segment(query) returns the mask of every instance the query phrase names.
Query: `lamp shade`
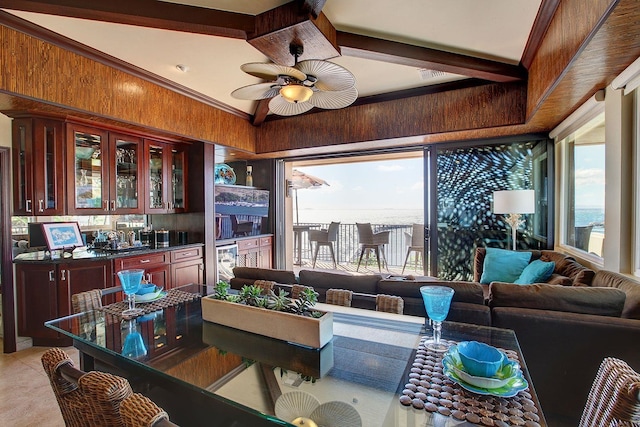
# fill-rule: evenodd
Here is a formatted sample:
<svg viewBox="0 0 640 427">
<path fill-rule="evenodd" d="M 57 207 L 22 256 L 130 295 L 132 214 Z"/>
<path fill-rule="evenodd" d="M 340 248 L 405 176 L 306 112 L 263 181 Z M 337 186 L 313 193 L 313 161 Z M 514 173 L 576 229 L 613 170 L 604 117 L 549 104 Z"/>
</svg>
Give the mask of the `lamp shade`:
<svg viewBox="0 0 640 427">
<path fill-rule="evenodd" d="M 508 214 L 512 213 L 523 214 L 535 213 L 535 190 L 504 190 L 502 191 L 493 191 L 493 213 L 500 214 Z"/>
<path fill-rule="evenodd" d="M 308 87 L 302 85 L 296 84 L 291 84 L 281 88 L 280 93 L 284 99 L 291 103 L 304 102 L 309 100 L 313 93 L 313 90 Z"/>
</svg>

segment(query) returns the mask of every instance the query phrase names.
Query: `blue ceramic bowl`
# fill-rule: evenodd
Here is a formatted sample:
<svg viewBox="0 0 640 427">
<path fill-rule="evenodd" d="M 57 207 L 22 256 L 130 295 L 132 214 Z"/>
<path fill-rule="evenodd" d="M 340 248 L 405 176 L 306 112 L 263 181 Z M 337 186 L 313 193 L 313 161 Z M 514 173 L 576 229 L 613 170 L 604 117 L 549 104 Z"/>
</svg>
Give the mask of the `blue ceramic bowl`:
<svg viewBox="0 0 640 427">
<path fill-rule="evenodd" d="M 152 284 L 141 284 L 136 294 L 141 295 L 152 293 L 157 291 L 157 289 L 156 285 Z"/>
<path fill-rule="evenodd" d="M 460 342 L 457 346 L 458 353 L 461 361 L 467 373 L 477 377 L 493 377 L 501 366 L 503 362 L 504 354 L 494 347 L 477 341 L 467 341 L 465 342 Z"/>
</svg>

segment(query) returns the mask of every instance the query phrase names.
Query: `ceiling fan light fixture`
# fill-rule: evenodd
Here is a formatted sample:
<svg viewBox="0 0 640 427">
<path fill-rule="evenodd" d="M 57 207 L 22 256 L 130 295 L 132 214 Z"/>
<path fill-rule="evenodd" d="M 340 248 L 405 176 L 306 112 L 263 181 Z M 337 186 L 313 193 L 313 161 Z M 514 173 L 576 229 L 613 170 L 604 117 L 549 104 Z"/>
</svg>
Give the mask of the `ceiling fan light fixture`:
<svg viewBox="0 0 640 427">
<path fill-rule="evenodd" d="M 309 100 L 313 94 L 313 90 L 309 87 L 298 84 L 289 84 L 289 85 L 282 87 L 279 92 L 285 100 L 291 103 L 305 102 Z"/>
</svg>

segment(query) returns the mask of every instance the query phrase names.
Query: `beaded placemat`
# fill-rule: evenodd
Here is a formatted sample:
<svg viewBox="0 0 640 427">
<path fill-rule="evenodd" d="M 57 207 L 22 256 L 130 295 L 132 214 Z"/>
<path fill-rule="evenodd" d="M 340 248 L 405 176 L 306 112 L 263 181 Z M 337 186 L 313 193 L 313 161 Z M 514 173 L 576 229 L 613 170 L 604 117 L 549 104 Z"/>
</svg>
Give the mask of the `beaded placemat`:
<svg viewBox="0 0 640 427">
<path fill-rule="evenodd" d="M 145 303 L 136 303 L 135 307 L 143 310 L 143 313 L 136 316 L 132 316 L 122 315 L 122 312 L 128 308 L 128 302 L 124 301 L 114 303 L 99 309 L 105 312 L 125 319 L 130 319 L 159 310 L 182 303 L 191 301 L 202 298 L 200 294 L 187 292 L 177 289 L 169 289 L 165 298 L 154 301 Z"/>
<path fill-rule="evenodd" d="M 416 356 L 400 399 L 401 404 L 430 412 L 436 412 L 446 416 L 450 416 L 458 420 L 486 426 L 495 426 L 499 427 L 514 426 L 540 427 L 539 421 L 538 410 L 528 389 L 519 392 L 516 396 L 508 398 L 480 395 L 469 392 L 443 374 L 442 360 L 444 353 L 433 352 L 425 347 L 424 342 L 431 337 L 423 337 L 418 347 Z M 500 349 L 512 360 L 518 361 L 518 353 L 512 350 Z M 453 345 L 457 343 L 453 341 L 446 341 Z"/>
</svg>

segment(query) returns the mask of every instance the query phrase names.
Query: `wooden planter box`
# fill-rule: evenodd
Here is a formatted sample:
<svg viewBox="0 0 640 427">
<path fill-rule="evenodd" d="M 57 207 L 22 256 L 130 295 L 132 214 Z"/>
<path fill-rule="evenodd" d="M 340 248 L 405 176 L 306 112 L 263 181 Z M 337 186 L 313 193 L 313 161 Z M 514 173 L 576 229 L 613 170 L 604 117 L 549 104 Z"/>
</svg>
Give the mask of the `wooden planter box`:
<svg viewBox="0 0 640 427">
<path fill-rule="evenodd" d="M 249 332 L 313 348 L 323 348 L 333 337 L 333 316 L 332 312 L 326 312 L 319 318 L 315 318 L 249 306 L 231 302 L 214 299 L 210 297 L 202 297 L 202 315 L 205 320 Z"/>
</svg>

